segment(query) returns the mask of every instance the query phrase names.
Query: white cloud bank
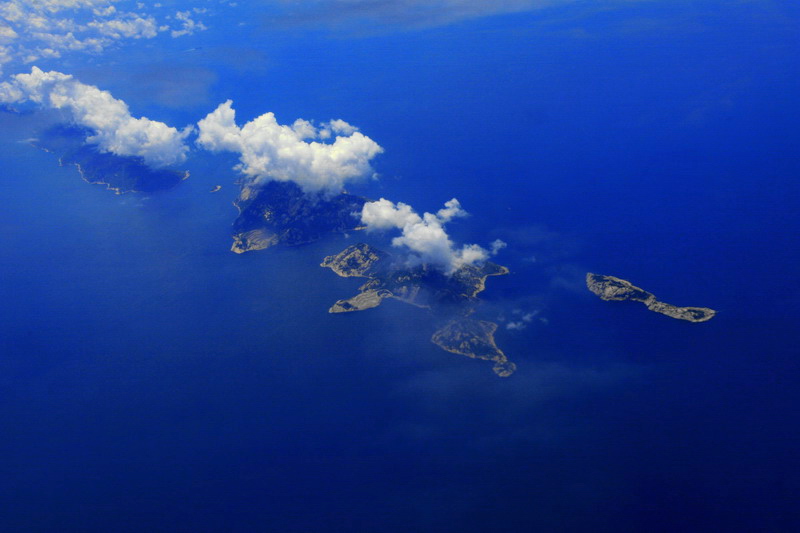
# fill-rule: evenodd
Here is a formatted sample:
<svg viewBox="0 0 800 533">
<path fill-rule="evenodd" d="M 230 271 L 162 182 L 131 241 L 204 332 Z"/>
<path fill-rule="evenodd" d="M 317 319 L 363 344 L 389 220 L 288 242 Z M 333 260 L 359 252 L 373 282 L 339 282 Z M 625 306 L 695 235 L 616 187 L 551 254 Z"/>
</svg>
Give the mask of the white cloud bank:
<svg viewBox="0 0 800 533">
<path fill-rule="evenodd" d="M 400 229 L 403 235 L 393 238 L 392 245 L 396 247 L 407 247 L 412 253 L 412 263 L 424 263 L 440 268 L 450 275 L 464 265 L 471 265 L 483 262 L 506 246 L 504 242 L 497 240 L 491 244 L 491 251 L 476 244 L 469 244 L 457 249 L 444 229 L 444 225 L 455 218 L 467 216 L 467 212 L 463 210 L 458 200 L 454 198 L 445 203 L 444 207 L 435 213 L 424 213 L 421 217 L 410 206 L 399 201 L 397 204 L 382 198 L 380 200 L 366 203 L 362 209 L 361 220 L 368 230 L 377 230 Z"/>
<path fill-rule="evenodd" d="M 191 18 L 189 11 L 177 12 L 174 17 L 165 17 L 174 20 L 175 28 L 162 24 L 151 14 L 140 12 L 146 8 L 145 4 L 137 4 L 138 12 L 117 9 L 116 4 L 125 3 L 118 0 L 0 0 L 0 73 L 4 64 L 15 62 L 28 64 L 41 59 L 60 58 L 64 53 L 75 52 L 99 53 L 118 42 L 125 40 L 153 39 L 163 32 L 171 31 L 172 37 L 178 37 L 207 29 L 204 24 Z M 195 14 L 204 13 L 204 10 L 194 9 Z M 157 8 L 160 4 L 150 6 Z"/>
<path fill-rule="evenodd" d="M 47 73 L 34 66 L 31 73 L 12 76 L 11 81 L 0 83 L 0 103 L 12 104 L 31 102 L 48 109 L 59 109 L 68 112 L 75 123 L 91 129 L 95 134 L 87 139 L 105 151 L 124 156 L 139 156 L 148 164 L 157 167 L 184 162 L 188 148 L 185 141 L 190 129 L 180 131 L 163 123 L 145 118 L 133 118 L 125 102 L 114 98 L 110 93 L 80 82 L 69 75 L 53 71 Z"/>
<path fill-rule="evenodd" d="M 362 179 L 373 174 L 370 161 L 383 150 L 378 144 L 349 124 L 341 120 L 333 120 L 318 127 L 303 119 L 296 120 L 291 126 L 279 124 L 273 113 L 266 113 L 239 127 L 235 121 L 235 111 L 230 100 L 224 103 L 198 123 L 199 136 L 197 142 L 200 147 L 213 151 L 228 151 L 240 154 L 240 164 L 235 168 L 257 183 L 270 180 L 293 181 L 309 192 L 320 191 L 338 192 L 346 183 Z"/>
</svg>

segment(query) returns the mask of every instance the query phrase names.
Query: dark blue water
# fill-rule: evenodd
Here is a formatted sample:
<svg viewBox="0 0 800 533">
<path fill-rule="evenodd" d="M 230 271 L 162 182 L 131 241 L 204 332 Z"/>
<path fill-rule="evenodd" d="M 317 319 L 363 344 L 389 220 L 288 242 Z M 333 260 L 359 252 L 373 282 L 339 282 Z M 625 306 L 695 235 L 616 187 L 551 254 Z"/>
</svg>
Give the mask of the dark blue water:
<svg viewBox="0 0 800 533">
<path fill-rule="evenodd" d="M 510 244 L 497 260 L 513 269 L 511 275 L 490 280 L 480 316 L 500 321 L 538 312 L 523 331 L 500 329 L 496 338 L 520 371 L 505 381 L 494 376 L 488 364 L 445 353 L 428 342 L 433 326 L 423 311 L 393 301 L 366 313 L 335 317 L 325 312 L 332 301 L 354 294 L 358 284 L 318 267 L 321 258 L 355 241 L 341 237 L 301 248 L 236 255 L 228 252 L 236 191 L 231 159 L 197 153 L 188 163 L 192 178 L 166 194 L 117 196 L 81 181 L 72 169 L 18 141 L 34 135 L 39 118 L 0 115 L 2 177 L 0 184 L 0 321 L 0 531 L 460 531 L 795 531 L 800 525 L 796 496 L 800 490 L 797 341 L 798 291 L 798 88 L 795 13 L 775 6 L 770 17 L 756 17 L 747 5 L 724 10 L 636 8 L 622 14 L 573 12 L 555 24 L 539 15 L 508 16 L 410 33 L 323 37 L 303 29 L 256 41 L 260 30 L 244 29 L 249 54 L 270 59 L 246 69 L 227 62 L 211 32 L 207 57 L 180 59 L 186 71 L 218 73 L 181 105 L 126 81 L 147 70 L 146 52 L 131 55 L 125 67 L 85 68 L 82 78 L 113 90 L 139 113 L 180 124 L 196 120 L 225 98 L 233 98 L 243 120 L 272 109 L 280 119 L 341 117 L 359 126 L 387 149 L 375 165 L 383 179 L 356 189 L 432 211 L 455 195 L 473 216 L 451 228 L 457 240 L 486 244 L 499 237 Z M 587 271 L 623 276 L 671 303 L 715 307 L 719 315 L 705 325 L 674 321 L 634 305 L 600 302 L 581 285 Z"/>
</svg>

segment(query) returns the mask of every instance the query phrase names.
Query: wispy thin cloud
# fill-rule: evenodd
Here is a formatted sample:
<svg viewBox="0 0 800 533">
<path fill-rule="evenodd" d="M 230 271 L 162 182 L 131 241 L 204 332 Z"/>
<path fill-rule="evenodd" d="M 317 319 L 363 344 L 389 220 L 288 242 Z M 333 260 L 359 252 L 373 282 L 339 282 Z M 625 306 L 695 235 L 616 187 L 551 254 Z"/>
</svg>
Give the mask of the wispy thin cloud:
<svg viewBox="0 0 800 533">
<path fill-rule="evenodd" d="M 437 26 L 461 20 L 501 14 L 536 10 L 556 5 L 574 3 L 576 0 L 497 0 L 493 1 L 479 0 L 314 0 L 300 4 L 286 0 L 266 3 L 279 8 L 278 19 L 286 23 L 302 25 L 307 24 L 315 24 L 334 25 L 355 22 L 368 22 L 386 24 L 409 28 L 417 28 Z"/>
</svg>

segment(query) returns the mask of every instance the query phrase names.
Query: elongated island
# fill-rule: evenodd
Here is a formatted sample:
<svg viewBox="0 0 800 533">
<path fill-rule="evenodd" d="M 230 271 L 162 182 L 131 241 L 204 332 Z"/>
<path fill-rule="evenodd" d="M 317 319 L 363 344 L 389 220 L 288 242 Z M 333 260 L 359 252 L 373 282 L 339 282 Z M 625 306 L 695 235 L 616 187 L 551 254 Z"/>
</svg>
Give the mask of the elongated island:
<svg viewBox="0 0 800 533">
<path fill-rule="evenodd" d="M 650 310 L 677 319 L 693 322 L 706 322 L 715 316 L 716 310 L 704 307 L 679 307 L 660 301 L 651 293 L 634 285 L 628 281 L 617 277 L 587 273 L 586 278 L 587 288 L 603 300 L 610 301 L 621 301 L 630 300 L 643 303 Z"/>
</svg>

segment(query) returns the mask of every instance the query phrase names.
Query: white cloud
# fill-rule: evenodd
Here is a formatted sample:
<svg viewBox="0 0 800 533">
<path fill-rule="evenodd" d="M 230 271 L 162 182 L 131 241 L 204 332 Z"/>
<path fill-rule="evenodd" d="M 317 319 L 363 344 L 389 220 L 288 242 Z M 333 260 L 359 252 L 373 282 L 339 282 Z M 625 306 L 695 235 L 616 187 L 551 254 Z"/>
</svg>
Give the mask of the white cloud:
<svg viewBox="0 0 800 533">
<path fill-rule="evenodd" d="M 517 320 L 508 322 L 505 327 L 509 330 L 522 330 L 526 328 L 540 312 L 538 310 L 526 313 L 519 309 L 514 309 L 513 314 L 517 316 Z"/>
<path fill-rule="evenodd" d="M 0 0 L 0 46 L 5 46 L 5 53 L 0 55 L 0 67 L 11 62 L 29 63 L 45 58 L 59 58 L 63 53 L 76 52 L 98 53 L 123 40 L 150 39 L 157 37 L 159 33 L 172 30 L 172 37 L 178 37 L 206 29 L 204 24 L 191 18 L 190 11 L 178 12 L 175 17 L 176 28 L 160 24 L 152 15 L 116 9 L 121 0 Z M 194 9 L 195 14 L 206 13 L 204 9 Z M 146 4 L 137 4 L 137 9 L 142 10 L 146 8 Z"/>
<path fill-rule="evenodd" d="M 191 18 L 191 12 L 187 10 L 188 11 L 178 11 L 175 15 L 175 19 L 181 22 L 181 29 L 171 31 L 171 36 L 174 38 L 180 37 L 186 35 L 191 35 L 198 31 L 203 31 L 208 28 L 201 22 L 197 22 Z M 200 14 L 205 13 L 206 9 L 199 9 L 195 8 L 193 12 Z"/>
<path fill-rule="evenodd" d="M 340 119 L 336 119 L 329 122 L 330 128 L 334 133 L 344 135 L 351 135 L 357 131 L 357 128 Z"/>
<path fill-rule="evenodd" d="M 388 200 L 382 198 L 379 200 L 365 204 L 362 210 L 361 219 L 364 224 L 370 229 L 386 230 L 387 229 L 402 228 L 407 225 L 413 225 L 422 223 L 422 219 L 413 209 L 410 205 L 400 202 L 396 204 Z"/>
<path fill-rule="evenodd" d="M 116 11 L 116 7 L 112 5 L 100 8 L 94 8 L 92 11 L 94 15 L 99 16 L 105 17 L 113 15 Z M 143 7 L 143 6 L 139 8 L 141 9 Z"/>
<path fill-rule="evenodd" d="M 505 248 L 507 247 L 507 243 L 499 239 L 494 240 L 490 245 L 491 255 L 496 255 L 500 251 Z"/>
<path fill-rule="evenodd" d="M 239 127 L 235 121 L 235 111 L 230 100 L 221 105 L 198 123 L 198 146 L 213 151 L 230 151 L 240 154 L 240 163 L 236 168 L 256 183 L 269 180 L 292 181 L 308 191 L 338 191 L 347 183 L 374 174 L 369 162 L 383 150 L 378 144 L 343 121 L 334 121 L 324 124 L 319 129 L 306 120 L 298 119 L 292 126 L 279 124 L 273 113 L 266 113 Z"/>
<path fill-rule="evenodd" d="M 30 7 L 54 13 L 67 9 L 73 9 L 100 6 L 112 3 L 119 0 L 32 0 L 26 0 L 25 4 L 29 5 Z M 18 2 L 7 2 L 13 4 Z"/>
<path fill-rule="evenodd" d="M 98 21 L 96 20 L 89 23 L 88 26 L 95 29 L 102 35 L 117 40 L 124 38 L 131 38 L 135 39 L 144 38 L 152 38 L 156 36 L 158 32 L 158 25 L 155 19 L 151 16 L 143 17 L 137 14 L 129 13 L 114 19 Z"/>
<path fill-rule="evenodd" d="M 65 110 L 70 114 L 73 121 L 92 130 L 95 134 L 88 138 L 89 142 L 97 144 L 102 150 L 125 156 L 138 156 L 151 166 L 161 166 L 179 163 L 185 160 L 188 147 L 184 141 L 190 130 L 180 131 L 163 123 L 145 118 L 133 118 L 126 103 L 113 97 L 109 92 L 81 83 L 69 75 L 53 71 L 47 73 L 34 66 L 31 73 L 12 76 L 11 81 L 0 83 L 0 103 L 15 103 L 32 102 L 44 108 Z"/>
<path fill-rule="evenodd" d="M 7 44 L 13 41 L 18 38 L 18 34 L 10 26 L 6 25 L 0 24 L 0 44 Z"/>
<path fill-rule="evenodd" d="M 396 247 L 406 247 L 412 252 L 411 263 L 428 263 L 450 274 L 463 266 L 484 262 L 492 255 L 504 247 L 505 243 L 499 240 L 492 243 L 492 252 L 476 244 L 469 244 L 457 249 L 443 226 L 455 218 L 467 216 L 457 199 L 451 199 L 435 214 L 426 212 L 421 216 L 416 213 L 411 206 L 400 202 L 396 204 L 383 198 L 377 201 L 367 203 L 362 207 L 361 220 L 368 230 L 400 229 L 403 234 L 393 239 L 392 245 Z"/>
<path fill-rule="evenodd" d="M 7 46 L 0 45 L 0 68 L 2 65 L 11 61 L 12 53 Z M 2 72 L 1 68 L 0 72 Z"/>
</svg>

